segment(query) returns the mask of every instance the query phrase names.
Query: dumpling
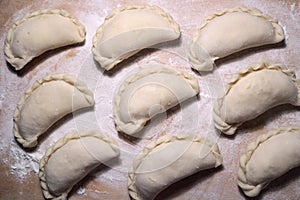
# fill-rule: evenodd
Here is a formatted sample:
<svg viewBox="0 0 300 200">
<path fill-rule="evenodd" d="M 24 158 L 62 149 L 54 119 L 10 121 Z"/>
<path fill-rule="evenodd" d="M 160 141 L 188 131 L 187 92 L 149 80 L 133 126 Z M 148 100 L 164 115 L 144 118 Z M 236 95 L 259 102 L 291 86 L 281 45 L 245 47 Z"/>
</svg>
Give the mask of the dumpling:
<svg viewBox="0 0 300 200">
<path fill-rule="evenodd" d="M 21 69 L 30 61 L 34 58 L 49 50 L 64 46 L 82 42 L 84 41 L 86 32 L 84 26 L 79 21 L 64 10 L 40 10 L 27 15 L 22 19 L 13 24 L 8 33 L 4 49 L 6 60 L 17 70 Z"/>
<path fill-rule="evenodd" d="M 219 12 L 208 18 L 194 37 L 189 52 L 189 59 L 193 69 L 200 71 L 212 71 L 213 69 L 214 61 L 218 59 L 248 48 L 277 43 L 285 39 L 284 33 L 282 28 L 275 19 L 274 19 L 255 8 L 236 7 L 236 8 L 229 9 Z"/>
<path fill-rule="evenodd" d="M 137 155 L 134 161 L 133 166 L 128 176 L 128 189 L 130 197 L 135 200 L 151 200 L 160 192 L 172 184 L 184 178 L 203 170 L 218 167 L 223 162 L 217 144 L 213 144 L 207 140 L 193 137 L 167 136 L 166 135 L 157 139 L 157 141 L 152 142 L 145 147 L 144 150 Z"/>
<path fill-rule="evenodd" d="M 40 162 L 40 169 L 39 174 L 42 191 L 45 198 L 50 199 L 56 199 L 65 200 L 73 186 L 86 176 L 90 172 L 102 163 L 105 163 L 119 156 L 119 148 L 116 142 L 107 135 L 95 130 L 90 131 L 81 131 L 77 133 L 69 133 L 63 138 L 59 140 L 47 150 Z"/>
<path fill-rule="evenodd" d="M 300 127 L 289 127 L 287 128 L 282 128 L 278 130 L 271 131 L 266 134 L 261 135 L 253 142 L 248 145 L 247 152 L 241 156 L 240 161 L 238 172 L 238 184 L 246 195 L 250 197 L 257 196 L 261 191 L 264 188 L 273 180 L 283 175 L 293 168 L 300 166 Z"/>
<path fill-rule="evenodd" d="M 199 89 L 197 79 L 185 73 L 178 71 L 174 68 L 170 67 L 157 65 L 153 64 L 128 77 L 123 83 L 115 96 L 113 104 L 114 121 L 118 131 L 131 135 L 135 134 L 141 130 L 149 119 L 158 114 L 163 112 L 192 97 L 197 95 L 199 93 Z"/>
<path fill-rule="evenodd" d="M 140 5 L 142 6 L 129 6 L 116 9 L 109 15 L 105 19 L 104 23 L 99 27 L 93 39 L 93 44 L 92 51 L 95 59 L 104 69 L 109 70 L 119 63 L 143 49 L 159 43 L 174 40 L 180 37 L 180 29 L 178 25 L 169 14 L 168 14 L 160 8 L 156 6 Z"/>
<path fill-rule="evenodd" d="M 94 99 L 93 94 L 84 83 L 69 75 L 64 74 L 48 75 L 42 79 L 37 81 L 34 85 L 25 92 L 24 96 L 20 99 L 14 114 L 13 123 L 13 132 L 17 141 L 25 147 L 32 147 L 36 146 L 38 137 L 57 121 L 67 114 L 82 108 L 88 107 L 94 105 Z"/>
<path fill-rule="evenodd" d="M 298 106 L 300 105 L 300 95 L 299 91 L 300 87 L 299 82 L 296 78 L 294 72 L 282 68 L 282 66 L 278 64 L 269 64 L 263 63 L 251 66 L 247 69 L 238 73 L 237 77 L 232 80 L 224 94 L 216 100 L 213 110 L 213 115 L 215 127 L 225 134 L 230 135 L 234 134 L 237 128 L 244 122 L 255 118 L 269 109 L 282 104 L 290 104 Z"/>
</svg>

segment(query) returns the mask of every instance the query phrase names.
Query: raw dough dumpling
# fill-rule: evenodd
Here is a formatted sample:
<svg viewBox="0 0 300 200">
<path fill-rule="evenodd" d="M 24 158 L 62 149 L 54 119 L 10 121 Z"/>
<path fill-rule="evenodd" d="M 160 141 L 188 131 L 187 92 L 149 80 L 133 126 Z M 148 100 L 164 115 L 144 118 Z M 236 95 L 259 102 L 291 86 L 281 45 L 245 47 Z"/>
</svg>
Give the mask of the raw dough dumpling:
<svg viewBox="0 0 300 200">
<path fill-rule="evenodd" d="M 32 147 L 36 146 L 38 137 L 57 121 L 67 114 L 76 111 L 76 110 L 94 105 L 94 99 L 93 94 L 84 83 L 69 75 L 64 74 L 48 75 L 42 79 L 37 81 L 34 85 L 25 92 L 24 96 L 20 99 L 14 114 L 13 125 L 13 131 L 17 141 L 25 147 Z"/>
<path fill-rule="evenodd" d="M 17 70 L 21 69 L 30 61 L 34 58 L 49 50 L 64 46 L 82 42 L 84 41 L 86 32 L 84 26 L 79 21 L 64 10 L 41 10 L 29 14 L 22 19 L 13 24 L 8 33 L 5 45 L 5 56 L 7 61 Z"/>
<path fill-rule="evenodd" d="M 131 135 L 135 134 L 141 130 L 149 119 L 158 114 L 163 112 L 192 97 L 197 95 L 199 93 L 199 89 L 197 79 L 185 73 L 178 71 L 174 68 L 160 65 L 152 65 L 139 71 L 139 72 L 128 77 L 120 87 L 114 99 L 113 109 L 115 125 L 118 131 Z"/>
<path fill-rule="evenodd" d="M 171 16 L 158 7 L 154 6 L 143 5 L 141 6 L 129 6 L 116 9 L 108 16 L 106 17 L 104 22 L 98 29 L 94 37 L 92 51 L 95 59 L 104 69 L 109 70 L 119 63 L 143 49 L 159 43 L 174 40 L 180 37 L 180 30 L 178 25 Z"/>
<path fill-rule="evenodd" d="M 128 188 L 130 197 L 135 200 L 151 200 L 160 192 L 172 184 L 184 178 L 203 170 L 218 167 L 223 162 L 217 144 L 213 144 L 207 140 L 199 138 L 192 137 L 168 136 L 165 135 L 157 139 L 157 141 L 152 142 L 145 147 L 143 151 L 138 154 L 134 161 L 132 169 L 129 173 L 128 182 Z"/>
<path fill-rule="evenodd" d="M 278 130 L 271 131 L 266 134 L 261 135 L 253 142 L 249 144 L 247 150 L 246 154 L 242 155 L 240 159 L 240 163 L 238 173 L 238 184 L 246 195 L 250 197 L 253 197 L 258 195 L 262 189 L 266 187 L 271 181 L 283 175 L 293 168 L 300 166 L 300 127 L 289 127 L 287 128 L 282 128 Z"/>
<path fill-rule="evenodd" d="M 219 12 L 208 18 L 204 24 L 200 28 L 196 35 L 194 36 L 193 41 L 190 47 L 189 55 L 189 59 L 194 69 L 200 71 L 212 71 L 213 69 L 214 61 L 218 59 L 248 48 L 260 46 L 268 44 L 278 43 L 284 39 L 284 33 L 282 28 L 275 19 L 274 19 L 255 8 L 236 7 L 236 8 L 229 9 Z"/>
<path fill-rule="evenodd" d="M 260 64 L 256 64 L 245 70 L 239 72 L 236 78 L 233 79 L 229 84 L 227 89 L 224 94 L 216 100 L 213 110 L 213 117 L 216 128 L 225 134 L 230 135 L 234 134 L 237 128 L 244 122 L 255 118 L 269 109 L 282 104 L 291 104 L 296 106 L 300 106 L 300 89 L 299 80 L 296 80 L 294 72 L 282 68 L 282 66 L 278 64 L 269 64 L 264 63 Z"/>
<path fill-rule="evenodd" d="M 119 148 L 116 142 L 107 135 L 95 130 L 91 131 L 81 131 L 77 133 L 69 133 L 63 138 L 59 140 L 47 150 L 40 162 L 40 169 L 39 173 L 41 188 L 46 199 L 56 199 L 63 200 L 67 199 L 68 194 L 72 187 L 99 165 L 119 156 Z"/>
</svg>

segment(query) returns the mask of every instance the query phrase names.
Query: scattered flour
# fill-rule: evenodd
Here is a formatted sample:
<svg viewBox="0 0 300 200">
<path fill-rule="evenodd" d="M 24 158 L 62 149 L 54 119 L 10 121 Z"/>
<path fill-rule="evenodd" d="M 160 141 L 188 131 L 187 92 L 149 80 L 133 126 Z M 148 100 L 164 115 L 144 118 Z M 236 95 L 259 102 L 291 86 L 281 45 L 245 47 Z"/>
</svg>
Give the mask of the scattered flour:
<svg viewBox="0 0 300 200">
<path fill-rule="evenodd" d="M 8 153 L 9 156 L 1 160 L 6 164 L 10 164 L 10 172 L 22 181 L 31 172 L 38 173 L 39 169 L 39 161 L 43 155 L 48 145 L 44 144 L 32 152 L 26 152 L 19 146 L 13 138 L 8 145 L 9 146 Z M 276 1 L 251 1 L 245 0 L 243 4 L 250 7 L 254 5 L 258 8 L 267 12 L 269 7 L 278 7 L 279 3 L 284 11 L 289 11 L 285 18 L 282 14 L 280 19 L 279 17 L 279 23 L 283 26 L 287 42 L 289 39 L 289 34 L 292 41 L 294 30 L 289 20 L 296 21 L 300 18 L 299 5 L 295 4 L 283 3 Z M 83 13 L 79 15 L 83 23 L 85 24 L 88 31 L 86 44 L 91 44 L 93 34 L 96 30 L 97 26 L 101 24 L 105 16 L 110 12 L 111 8 L 107 6 L 100 11 L 96 13 L 96 3 L 101 3 L 91 1 L 86 7 L 90 7 L 92 11 L 88 13 Z M 229 140 L 225 139 L 218 141 L 221 145 L 222 150 L 230 155 L 233 155 L 239 143 L 243 141 L 241 136 L 237 136 L 236 140 Z M 24 8 L 12 16 L 5 24 L 5 26 L 9 26 L 11 22 L 19 19 L 27 13 L 29 12 L 30 8 Z M 124 177 L 115 176 L 116 172 L 114 171 L 107 171 L 105 174 L 99 173 L 99 176 L 105 176 L 105 180 L 109 180 L 112 182 L 120 178 L 119 182 L 124 182 L 124 180 L 120 180 Z M 183 32 L 187 30 L 184 29 L 192 30 L 193 26 L 199 26 L 200 22 L 194 23 L 191 19 L 189 23 L 188 17 L 184 16 L 187 20 L 183 20 L 180 25 L 183 27 Z M 202 103 L 206 100 L 210 103 L 210 97 L 208 91 L 205 92 L 205 87 L 202 87 L 201 92 Z M 79 187 L 76 193 L 80 195 L 86 194 L 86 188 Z M 110 131 L 115 128 L 108 127 L 113 123 L 104 124 L 108 121 L 103 121 L 103 127 Z M 2 109 L 2 103 L 7 97 L 0 93 L 0 109 Z M 220 197 L 217 193 L 207 193 L 214 196 L 210 196 L 210 199 L 216 199 Z M 49 141 L 56 141 L 58 137 L 53 134 L 49 137 Z M 7 144 L 1 143 L 0 144 L 0 149 L 3 153 Z M 149 60 L 150 64 L 154 60 L 159 58 L 154 52 L 152 59 Z M 152 0 L 150 4 L 162 4 L 159 0 Z M 233 165 L 230 160 L 225 160 L 225 166 Z M 169 63 L 176 65 L 176 63 L 170 56 Z M 112 121 L 112 114 L 106 115 L 110 122 Z M 205 109 L 202 113 L 207 113 L 210 107 L 200 108 Z M 125 74 L 130 69 L 123 69 L 118 75 L 122 72 Z M 274 54 L 275 55 L 268 54 L 268 56 L 278 57 L 278 53 Z M 271 9 L 269 15 L 276 17 Z M 126 157 L 123 155 L 128 162 L 132 155 Z M 122 147 L 129 144 L 122 144 L 122 141 L 119 141 Z M 252 58 L 249 54 L 244 60 Z M 230 65 L 234 64 L 234 60 L 228 64 Z M 124 162 L 123 165 L 127 167 L 127 162 Z M 107 113 L 110 113 L 110 109 L 106 109 Z M 299 27 L 298 23 L 294 24 L 294 26 Z M 7 88 L 15 88 L 8 85 Z M 122 5 L 118 4 L 115 6 L 119 7 Z M 108 107 L 106 103 L 103 107 Z M 205 12 L 211 13 L 211 10 Z M 102 90 L 98 88 L 99 93 Z M 129 151 L 133 149 L 128 147 Z M 0 37 L 0 41 L 4 40 Z M 108 82 L 110 86 L 112 82 Z M 228 173 L 229 174 L 230 170 L 227 169 Z M 202 119 L 203 122 L 207 119 Z M 284 56 L 282 60 L 286 59 Z M 10 107 L 9 110 L 13 110 Z M 205 114 L 203 117 L 207 117 Z M 210 124 L 208 121 L 206 124 Z M 98 193 L 102 193 L 99 190 Z M 110 79 L 110 77 L 105 79 Z"/>
<path fill-rule="evenodd" d="M 284 31 L 285 37 L 286 44 L 289 40 L 289 36 L 288 31 L 285 25 L 280 24 L 282 27 Z"/>
<path fill-rule="evenodd" d="M 10 146 L 9 158 L 11 162 L 11 170 L 10 168 L 11 173 L 16 175 L 19 179 L 22 179 L 26 177 L 29 173 L 30 172 L 38 173 L 39 169 L 39 161 L 42 156 L 43 156 L 42 152 L 37 151 L 33 153 L 28 153 L 18 146 L 14 140 L 12 140 Z"/>
<path fill-rule="evenodd" d="M 0 93 L 0 109 L 2 109 L 2 106 L 3 106 L 3 101 L 4 101 L 5 97 L 2 93 Z M 1 91 L 0 91 L 1 92 Z"/>
<path fill-rule="evenodd" d="M 84 195 L 86 191 L 86 189 L 81 187 L 80 186 L 76 192 L 76 193 L 80 195 Z"/>
<path fill-rule="evenodd" d="M 2 160 L 5 163 L 11 163 L 10 168 L 10 173 L 14 175 L 21 181 L 28 176 L 30 172 L 35 172 L 33 173 L 38 174 L 39 170 L 39 160 L 42 158 L 44 150 L 37 150 L 31 153 L 24 151 L 13 139 L 10 144 L 9 157 Z M 76 192 L 76 193 L 80 195 L 84 195 L 86 191 L 85 188 L 79 187 Z"/>
</svg>

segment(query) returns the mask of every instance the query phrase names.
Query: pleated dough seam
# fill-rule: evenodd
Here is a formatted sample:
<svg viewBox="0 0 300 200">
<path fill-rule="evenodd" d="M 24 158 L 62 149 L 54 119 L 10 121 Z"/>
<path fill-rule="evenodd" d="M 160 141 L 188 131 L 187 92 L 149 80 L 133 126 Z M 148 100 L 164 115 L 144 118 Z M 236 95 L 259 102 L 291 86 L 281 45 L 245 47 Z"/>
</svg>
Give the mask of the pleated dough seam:
<svg viewBox="0 0 300 200">
<path fill-rule="evenodd" d="M 115 59 L 104 57 L 97 51 L 98 39 L 99 37 L 100 39 L 104 28 L 110 21 L 113 18 L 120 13 L 124 11 L 131 10 L 147 10 L 152 11 L 160 15 L 169 22 L 170 26 L 172 27 L 175 32 L 180 33 L 180 29 L 179 26 L 174 20 L 171 15 L 170 15 L 157 6 L 141 5 L 134 5 L 132 6 L 127 6 L 119 8 L 114 9 L 104 20 L 103 24 L 98 28 L 94 37 L 93 38 L 93 44 L 92 51 L 96 60 L 100 63 L 104 62 L 104 63 L 108 63 L 109 67 L 106 69 L 111 69 L 114 65 L 122 61 L 124 59 Z M 132 52 L 139 51 L 140 50 L 136 50 Z"/>
<path fill-rule="evenodd" d="M 88 90 L 86 84 L 78 80 L 74 77 L 69 75 L 61 74 L 58 74 L 54 75 L 50 75 L 36 81 L 33 86 L 26 90 L 25 94 L 22 96 L 17 105 L 17 107 L 14 113 L 13 120 L 13 131 L 14 135 L 19 143 L 23 144 L 27 144 L 31 142 L 26 140 L 20 135 L 18 126 L 17 122 L 19 121 L 21 111 L 22 111 L 24 105 L 25 105 L 26 101 L 36 89 L 43 85 L 43 84 L 48 82 L 60 80 L 75 87 L 77 89 L 84 94 L 85 97 L 89 104 L 92 104 L 94 100 L 93 101 L 93 96 L 92 92 Z"/>
<path fill-rule="evenodd" d="M 118 92 L 115 96 L 113 104 L 113 113 L 116 125 L 117 123 L 117 129 L 118 131 L 122 131 L 118 126 L 122 126 L 126 124 L 128 124 L 122 121 L 119 115 L 118 109 L 120 105 L 121 97 L 127 86 L 147 76 L 152 74 L 159 73 L 171 74 L 179 76 L 186 80 L 193 89 L 195 91 L 199 91 L 198 85 L 195 86 L 191 84 L 192 83 L 188 80 L 193 80 L 194 78 L 185 73 L 175 69 L 173 69 L 170 67 L 154 67 L 150 69 L 143 69 L 139 72 L 135 74 L 130 75 L 128 78 L 126 78 L 119 88 Z"/>
<path fill-rule="evenodd" d="M 217 12 L 210 16 L 206 18 L 205 22 L 203 23 L 197 31 L 193 38 L 194 43 L 199 37 L 202 29 L 206 26 L 212 21 L 216 18 L 224 15 L 230 13 L 238 12 L 247 13 L 253 16 L 259 17 L 264 19 L 270 22 L 271 23 L 273 28 L 274 28 L 277 36 L 277 34 L 281 35 L 282 32 L 277 29 L 278 21 L 270 16 L 255 8 L 249 8 L 241 6 L 237 7 L 228 9 L 225 9 L 221 11 Z"/>
<path fill-rule="evenodd" d="M 69 142 L 69 141 L 79 139 L 85 137 L 94 137 L 103 141 L 106 143 L 110 144 L 111 148 L 115 151 L 119 151 L 118 146 L 119 145 L 106 134 L 95 131 L 85 131 L 87 132 L 74 133 L 70 133 L 66 134 L 63 138 L 59 139 L 54 145 L 49 148 L 48 148 L 40 162 L 40 167 L 39 165 L 40 170 L 39 173 L 40 183 L 43 193 L 46 198 L 57 199 L 57 200 L 61 199 L 65 199 L 62 197 L 66 197 L 69 191 L 64 192 L 64 193 L 57 197 L 52 195 L 49 191 L 49 189 L 46 182 L 45 171 L 45 166 L 50 158 L 52 154 L 53 154 L 59 149 Z"/>
<path fill-rule="evenodd" d="M 227 95 L 235 84 L 244 77 L 253 72 L 255 72 L 266 69 L 273 70 L 281 71 L 282 73 L 291 78 L 291 79 L 298 89 L 300 83 L 297 83 L 297 80 L 294 72 L 290 70 L 286 69 L 280 64 L 259 63 L 257 64 L 253 64 L 249 67 L 246 69 L 239 71 L 235 77 L 230 81 L 229 81 L 228 85 L 225 90 L 225 93 L 218 100 L 217 98 L 216 106 L 214 106 L 213 110 L 213 114 L 215 119 L 218 123 L 217 124 L 222 130 L 227 132 L 235 130 L 242 123 L 233 124 L 229 124 L 224 121 L 220 116 L 220 106 L 222 105 L 226 95 Z"/>
<path fill-rule="evenodd" d="M 13 38 L 14 32 L 18 26 L 29 19 L 40 15 L 49 14 L 57 14 L 70 19 L 76 26 L 78 29 L 79 34 L 83 39 L 85 36 L 86 32 L 84 26 L 74 17 L 66 11 L 65 10 L 61 10 L 55 9 L 53 10 L 47 9 L 43 10 L 37 11 L 27 14 L 26 16 L 19 20 L 13 23 L 12 27 L 9 29 L 7 37 L 5 41 L 5 56 L 6 56 L 8 60 L 17 60 L 15 59 L 23 60 L 24 58 L 15 57 L 12 52 L 11 49 L 11 42 Z"/>
<path fill-rule="evenodd" d="M 173 141 L 180 140 L 187 140 L 192 139 L 191 142 L 197 142 L 202 144 L 206 144 L 210 147 L 212 147 L 212 153 L 216 159 L 216 165 L 222 163 L 222 159 L 220 156 L 220 152 L 218 146 L 203 138 L 200 138 L 196 137 L 196 138 L 181 136 L 171 135 L 173 136 L 165 135 L 152 142 L 145 146 L 143 150 L 138 154 L 134 160 L 134 162 L 129 172 L 128 173 L 128 191 L 130 195 L 130 197 L 134 200 L 141 200 L 141 199 L 138 194 L 137 190 L 135 186 L 135 171 L 140 165 L 144 158 L 149 154 L 158 146 L 165 143 L 169 143 Z"/>
<path fill-rule="evenodd" d="M 105 18 L 105 22 L 106 20 L 108 24 L 108 21 L 120 13 L 124 11 L 131 10 L 147 10 L 152 11 L 159 14 L 160 15 L 168 21 L 170 25 L 174 28 L 175 31 L 179 33 L 179 25 L 176 23 L 175 22 L 172 16 L 167 13 L 157 6 L 141 5 L 134 5 L 132 6 L 127 6 L 115 9 Z"/>
<path fill-rule="evenodd" d="M 296 84 L 297 83 L 295 74 L 293 71 L 286 69 L 280 64 L 279 64 L 259 63 L 258 64 L 254 64 L 249 67 L 249 68 L 239 71 L 235 77 L 230 81 L 229 82 L 224 96 L 227 95 L 234 85 L 241 79 L 251 73 L 254 72 L 260 71 L 265 69 L 281 71 L 284 74 L 291 78 L 294 83 Z"/>
<path fill-rule="evenodd" d="M 246 166 L 251 157 L 254 152 L 258 147 L 258 146 L 262 144 L 269 139 L 277 135 L 289 132 L 292 134 L 295 130 L 296 131 L 300 129 L 297 127 L 283 127 L 277 130 L 274 130 L 268 132 L 268 133 L 258 136 L 255 141 L 249 144 L 247 148 L 246 153 L 241 156 L 239 163 L 239 167 L 240 169 L 238 175 L 238 180 L 239 186 L 243 189 L 247 190 L 247 191 L 255 189 L 257 187 L 263 188 L 263 186 L 268 184 L 268 182 L 264 183 L 261 183 L 257 185 L 250 185 L 247 180 L 246 175 Z"/>
</svg>

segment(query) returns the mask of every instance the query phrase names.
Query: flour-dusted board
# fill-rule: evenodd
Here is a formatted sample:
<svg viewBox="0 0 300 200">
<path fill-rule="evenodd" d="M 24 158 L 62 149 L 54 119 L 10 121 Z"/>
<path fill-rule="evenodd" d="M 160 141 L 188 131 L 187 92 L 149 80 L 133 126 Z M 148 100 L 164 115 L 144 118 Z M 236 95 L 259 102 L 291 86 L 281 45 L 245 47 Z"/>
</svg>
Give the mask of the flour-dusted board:
<svg viewBox="0 0 300 200">
<path fill-rule="evenodd" d="M 28 65 L 24 71 L 18 74 L 12 70 L 5 61 L 3 52 L 0 56 L 0 138 L 1 159 L 0 166 L 0 199 L 30 199 L 34 200 L 43 199 L 37 174 L 38 170 L 38 163 L 47 148 L 66 133 L 80 129 L 88 129 L 97 128 L 109 134 L 119 143 L 121 150 L 120 164 L 108 167 L 100 166 L 77 186 L 71 194 L 69 199 L 76 200 L 111 199 L 129 199 L 127 192 L 127 172 L 135 155 L 149 142 L 164 134 L 177 134 L 181 132 L 189 132 L 204 137 L 208 137 L 219 145 L 223 159 L 223 167 L 213 170 L 204 171 L 173 185 L 159 195 L 157 199 L 245 199 L 237 185 L 237 171 L 239 158 L 245 151 L 248 143 L 254 140 L 258 135 L 283 126 L 300 126 L 300 109 L 295 107 L 286 105 L 272 109 L 256 119 L 249 122 L 242 126 L 234 137 L 218 136 L 213 128 L 212 119 L 212 105 L 217 93 L 234 75 L 237 71 L 246 68 L 252 63 L 265 61 L 281 63 L 300 76 L 300 14 L 299 1 L 295 0 L 278 1 L 266 0 L 223 1 L 209 0 L 190 1 L 186 0 L 170 2 L 166 0 L 138 1 L 131 0 L 117 1 L 94 0 L 90 1 L 35 1 L 1 0 L 0 5 L 0 42 L 3 47 L 8 30 L 14 21 L 20 19 L 28 13 L 36 10 L 53 8 L 66 10 L 78 18 L 85 26 L 87 31 L 86 42 L 82 45 L 55 50 L 43 55 Z M 158 119 L 152 120 L 149 126 L 144 132 L 149 136 L 138 141 L 130 142 L 116 132 L 113 121 L 112 108 L 113 97 L 121 83 L 129 74 L 135 72 L 140 68 L 153 63 L 171 65 L 196 77 L 199 81 L 200 91 L 199 98 L 194 98 L 161 115 Z M 193 35 L 206 18 L 217 11 L 236 6 L 256 7 L 271 16 L 278 19 L 286 34 L 285 44 L 248 50 L 217 62 L 218 67 L 213 73 L 206 76 L 201 76 L 190 69 L 187 59 L 188 47 Z M 122 6 L 144 3 L 159 6 L 169 13 L 180 26 L 182 33 L 181 40 L 170 44 L 160 45 L 148 50 L 144 50 L 121 64 L 111 73 L 104 72 L 93 60 L 91 52 L 92 38 L 98 28 L 112 9 Z M 68 116 L 54 126 L 48 134 L 40 139 L 40 144 L 34 151 L 26 152 L 14 140 L 12 132 L 12 121 L 14 110 L 19 99 L 27 89 L 37 80 L 49 74 L 69 73 L 86 82 L 95 95 L 96 104 L 94 109 Z M 260 199 L 296 199 L 300 197 L 299 187 L 300 183 L 300 169 L 294 169 L 286 175 L 273 182 L 261 195 Z"/>
</svg>

